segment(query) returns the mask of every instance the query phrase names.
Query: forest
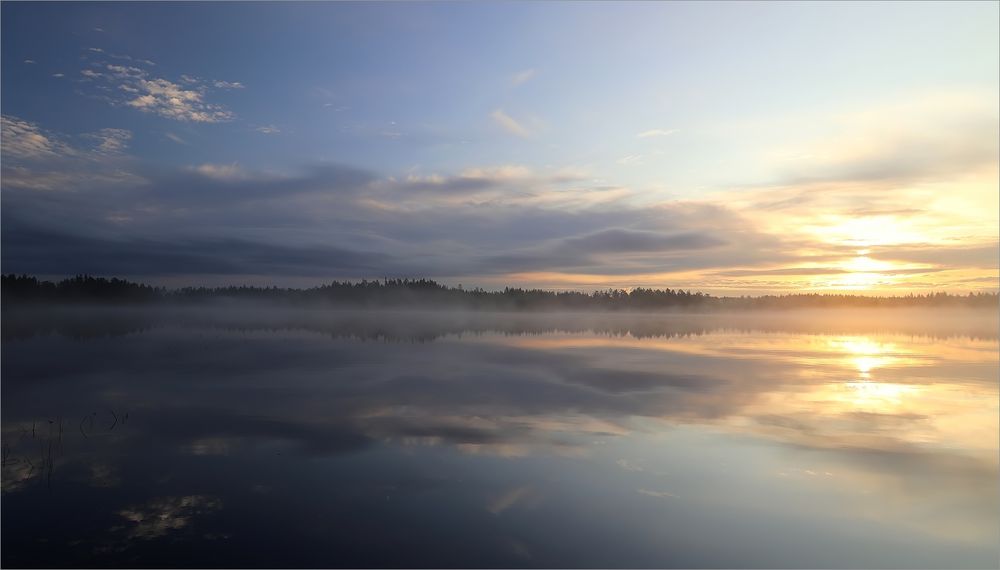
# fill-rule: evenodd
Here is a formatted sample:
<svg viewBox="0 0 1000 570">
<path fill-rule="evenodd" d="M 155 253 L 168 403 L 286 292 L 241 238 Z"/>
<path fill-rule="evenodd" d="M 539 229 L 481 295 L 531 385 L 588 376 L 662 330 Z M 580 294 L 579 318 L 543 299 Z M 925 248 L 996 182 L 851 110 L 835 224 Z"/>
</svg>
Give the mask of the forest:
<svg viewBox="0 0 1000 570">
<path fill-rule="evenodd" d="M 2 300 L 5 306 L 49 304 L 133 304 L 206 303 L 219 301 L 292 305 L 325 305 L 360 308 L 398 307 L 449 308 L 491 310 L 622 310 L 645 311 L 664 309 L 714 310 L 843 307 L 979 307 L 996 309 L 1000 304 L 997 293 L 972 293 L 961 295 L 938 292 L 921 295 L 881 296 L 834 294 L 801 294 L 725 297 L 671 288 L 657 289 L 648 288 L 612 289 L 591 292 L 555 291 L 509 287 L 499 290 L 447 286 L 430 279 L 396 279 L 340 281 L 305 289 L 249 286 L 163 288 L 121 279 L 80 275 L 55 282 L 42 280 L 31 275 L 2 275 Z"/>
</svg>

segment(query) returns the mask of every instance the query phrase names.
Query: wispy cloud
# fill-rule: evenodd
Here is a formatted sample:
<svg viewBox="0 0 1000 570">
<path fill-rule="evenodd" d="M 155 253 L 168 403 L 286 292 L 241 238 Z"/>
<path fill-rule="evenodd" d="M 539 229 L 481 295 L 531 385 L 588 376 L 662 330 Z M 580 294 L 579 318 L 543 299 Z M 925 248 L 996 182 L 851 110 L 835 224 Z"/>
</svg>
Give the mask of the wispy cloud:
<svg viewBox="0 0 1000 570">
<path fill-rule="evenodd" d="M 176 84 L 164 79 L 142 79 L 137 82 L 137 88 L 136 96 L 126 102 L 128 106 L 175 120 L 210 123 L 227 121 L 233 119 L 233 114 L 221 106 L 204 103 L 202 94 L 198 91 L 186 90 Z"/>
<path fill-rule="evenodd" d="M 522 138 L 527 138 L 531 136 L 530 130 L 501 109 L 496 109 L 490 114 L 495 123 L 509 133 Z"/>
<path fill-rule="evenodd" d="M 52 74 L 52 77 L 56 78 L 60 78 L 64 77 L 64 74 L 62 73 L 56 73 Z"/>
<path fill-rule="evenodd" d="M 277 127 L 273 125 L 264 125 L 266 126 L 261 126 L 254 129 L 257 132 L 264 134 L 276 134 L 281 133 L 281 130 Z"/>
<path fill-rule="evenodd" d="M 65 166 L 53 161 L 49 167 L 14 172 L 5 159 L 4 183 L 5 203 L 21 222 L 4 225 L 5 235 L 34 240 L 38 232 L 59 233 L 90 261 L 100 259 L 106 272 L 121 274 L 153 271 L 149 258 L 138 255 L 154 240 L 165 257 L 180 235 L 203 234 L 198 263 L 188 266 L 189 256 L 176 256 L 156 270 L 161 273 L 237 273 L 251 266 L 211 261 L 207 248 L 229 257 L 239 248 L 258 274 L 365 276 L 375 271 L 392 275 L 499 275 L 514 271 L 571 269 L 582 273 L 622 272 L 622 262 L 631 271 L 695 265 L 726 266 L 733 251 L 715 234 L 741 225 L 720 209 L 634 208 L 617 201 L 595 209 L 586 182 L 558 172 L 538 174 L 518 165 L 467 169 L 456 175 L 413 176 L 392 183 L 370 172 L 341 166 L 320 165 L 294 176 L 247 171 L 235 163 L 208 163 L 173 171 L 144 172 L 143 178 L 121 178 L 130 165 L 92 152 L 96 158 L 86 164 Z M 754 243 L 761 252 L 777 249 L 743 229 L 741 243 Z M 336 239 L 344 243 L 344 251 L 329 253 L 309 245 Z M 59 200 L 39 198 L 33 190 L 43 188 L 59 192 Z M 28 251 L 9 250 L 13 259 L 28 260 Z M 48 270 L 62 262 L 54 257 L 46 260 Z M 108 235 L 118 235 L 119 245 L 108 244 Z M 39 153 L 53 146 L 40 140 Z M 278 228 L 299 228 L 291 232 L 274 232 Z M 123 254 L 111 256 L 108 246 Z M 484 210 L 482 203 L 498 205 Z"/>
<path fill-rule="evenodd" d="M 842 113 L 831 112 L 821 116 L 793 117 L 789 121 L 815 121 L 833 132 L 821 138 L 800 142 L 788 147 L 770 149 L 762 159 L 771 163 L 778 176 L 771 184 L 789 187 L 825 183 L 845 184 L 858 183 L 897 186 L 922 182 L 947 180 L 982 167 L 995 168 L 1000 147 L 1000 130 L 994 97 L 987 93 L 960 91 L 917 95 L 910 98 Z M 747 128 L 759 128 L 763 124 L 751 124 Z"/>
<path fill-rule="evenodd" d="M 137 67 L 113 64 L 102 64 L 99 71 L 90 68 L 80 71 L 83 76 L 91 80 L 107 82 L 117 90 L 107 98 L 114 104 L 127 106 L 141 111 L 184 122 L 215 123 L 228 121 L 234 119 L 234 114 L 223 106 L 207 102 L 206 97 L 209 92 L 209 85 L 196 78 L 182 75 L 181 80 L 189 86 L 184 86 L 164 78 L 152 76 L 145 70 Z"/>
<path fill-rule="evenodd" d="M 488 179 L 500 181 L 510 181 L 523 180 L 532 176 L 532 170 L 525 166 L 516 164 L 510 164 L 493 167 L 478 167 L 465 169 L 462 173 L 462 177 L 473 179 Z"/>
<path fill-rule="evenodd" d="M 224 89 L 242 89 L 246 87 L 240 82 L 231 82 L 225 81 L 217 80 L 213 82 L 213 86 L 217 88 Z"/>
<path fill-rule="evenodd" d="M 30 59 L 26 59 L 22 62 L 26 64 L 34 64 L 38 63 L 34 60 Z"/>
<path fill-rule="evenodd" d="M 236 162 L 229 164 L 211 164 L 207 163 L 191 168 L 191 170 L 209 178 L 222 181 L 234 181 L 246 179 L 248 175 Z"/>
<path fill-rule="evenodd" d="M 757 209 L 748 210 L 732 197 L 720 202 L 679 201 L 637 204 L 629 189 L 594 180 L 591 175 L 513 164 L 428 173 L 413 170 L 394 176 L 338 165 L 318 164 L 299 173 L 256 172 L 234 163 L 209 163 L 152 172 L 127 155 L 131 133 L 106 128 L 85 136 L 86 144 L 71 144 L 76 137 L 46 131 L 17 117 L 4 117 L 3 148 L 5 227 L 8 254 L 25 268 L 57 272 L 99 262 L 106 273 L 233 274 L 252 270 L 257 275 L 362 277 L 378 275 L 476 276 L 480 283 L 515 281 L 545 287 L 676 286 L 721 290 L 759 287 L 776 290 L 791 282 L 829 282 L 851 272 L 856 247 L 839 247 L 801 229 L 770 226 Z M 872 261 L 894 263 L 885 274 L 927 273 L 958 268 L 969 272 L 947 278 L 968 283 L 996 272 L 996 229 L 989 244 L 963 243 L 963 250 L 938 244 L 870 245 Z M 71 246 L 79 255 L 38 259 L 27 246 L 17 250 L 16 243 L 33 243 L 42 235 L 52 235 L 52 252 Z M 314 245 L 333 242 L 344 248 L 333 253 Z M 163 266 L 151 264 L 148 248 L 155 247 Z M 161 136 L 183 145 L 182 137 L 160 130 Z M 184 246 L 173 246 L 194 235 L 202 236 Z M 854 199 L 844 201 L 852 211 L 860 207 Z M 980 282 L 975 288 L 992 287 L 993 280 Z"/>
<path fill-rule="evenodd" d="M 511 84 L 515 86 L 521 85 L 527 82 L 531 79 L 536 75 L 536 69 L 529 69 L 523 70 L 515 74 L 511 78 Z"/>
<path fill-rule="evenodd" d="M 814 284 L 848 282 L 850 274 L 868 272 L 878 275 L 880 285 L 904 286 L 897 276 L 963 269 L 973 279 L 997 264 L 996 247 L 998 200 L 996 185 L 1000 132 L 993 96 L 971 92 L 916 95 L 911 99 L 844 112 L 786 119 L 798 123 L 809 118 L 831 131 L 824 137 L 763 151 L 760 163 L 773 165 L 773 179 L 739 192 L 720 192 L 715 199 L 741 210 L 760 224 L 819 241 L 819 249 L 829 252 L 848 250 L 848 256 L 862 249 L 882 266 L 856 265 L 865 259 L 841 259 L 839 264 L 816 259 L 826 273 L 845 273 L 845 280 L 813 279 Z M 741 268 L 728 272 L 734 278 L 806 274 L 805 266 L 753 268 L 767 272 L 750 273 Z M 759 128 L 760 121 L 744 128 Z M 943 278 L 925 283 L 946 283 Z"/>
<path fill-rule="evenodd" d="M 69 146 L 57 139 L 54 135 L 45 133 L 36 124 L 11 116 L 4 115 L 0 121 L 2 128 L 2 151 L 5 156 L 26 159 L 43 159 L 68 154 L 71 150 Z"/>
<path fill-rule="evenodd" d="M 645 138 L 662 137 L 670 135 L 678 132 L 677 129 L 652 129 L 650 130 L 643 131 L 637 134 L 637 138 Z"/>
<path fill-rule="evenodd" d="M 123 169 L 122 162 L 127 145 L 132 136 L 130 131 L 110 128 L 80 135 L 75 144 L 69 136 L 44 131 L 33 123 L 11 116 L 2 116 L 2 179 L 5 192 L 16 189 L 41 190 L 75 190 L 88 187 L 110 188 L 125 182 L 135 185 L 140 184 L 140 177 Z"/>
<path fill-rule="evenodd" d="M 644 155 L 640 154 L 634 154 L 632 155 L 628 155 L 617 160 L 616 163 L 623 165 L 639 165 L 643 164 Z"/>
<path fill-rule="evenodd" d="M 67 136 L 43 131 L 37 124 L 4 114 L 2 119 L 3 131 L 3 158 L 9 158 L 44 161 L 48 164 L 58 163 L 62 159 L 79 159 L 90 160 L 120 155 L 128 148 L 128 144 L 132 137 L 132 132 L 126 129 L 105 128 L 94 132 L 81 134 L 79 138 L 89 144 L 73 144 Z"/>
<path fill-rule="evenodd" d="M 107 155 L 119 155 L 128 148 L 128 144 L 132 137 L 132 133 L 126 129 L 106 128 L 99 131 L 84 136 L 89 139 L 95 141 L 97 144 L 94 151 L 100 154 Z"/>
<path fill-rule="evenodd" d="M 151 66 L 156 66 L 155 62 L 147 59 L 135 58 L 125 54 L 118 54 L 108 53 L 107 55 L 112 58 L 122 60 L 143 64 Z"/>
</svg>

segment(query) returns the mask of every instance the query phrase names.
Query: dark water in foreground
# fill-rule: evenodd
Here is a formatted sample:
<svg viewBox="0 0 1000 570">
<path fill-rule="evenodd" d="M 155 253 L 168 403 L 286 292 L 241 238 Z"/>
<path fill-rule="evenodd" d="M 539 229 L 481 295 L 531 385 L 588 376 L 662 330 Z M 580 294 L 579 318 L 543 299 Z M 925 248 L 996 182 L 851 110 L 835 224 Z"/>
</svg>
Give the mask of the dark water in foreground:
<svg viewBox="0 0 1000 570">
<path fill-rule="evenodd" d="M 245 566 L 820 567 L 996 567 L 1000 553 L 1000 500 L 998 494 L 998 349 L 996 316 L 979 314 L 757 315 L 716 316 L 518 315 L 196 310 L 5 311 L 2 368 L 3 457 L 2 566 Z"/>
</svg>

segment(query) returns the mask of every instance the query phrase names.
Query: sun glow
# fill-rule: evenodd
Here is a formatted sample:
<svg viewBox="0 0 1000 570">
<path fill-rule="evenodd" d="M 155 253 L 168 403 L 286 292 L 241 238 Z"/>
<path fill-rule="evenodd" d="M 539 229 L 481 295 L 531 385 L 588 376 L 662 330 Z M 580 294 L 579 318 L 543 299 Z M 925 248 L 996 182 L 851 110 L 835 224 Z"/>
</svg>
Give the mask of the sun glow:
<svg viewBox="0 0 1000 570">
<path fill-rule="evenodd" d="M 825 288 L 837 290 L 865 290 L 888 284 L 891 280 L 888 276 L 878 273 L 859 272 L 852 273 L 830 280 L 827 284 Z"/>
<path fill-rule="evenodd" d="M 851 259 L 842 265 L 843 269 L 850 272 L 841 278 L 834 280 L 831 284 L 837 287 L 845 289 L 867 289 L 890 281 L 889 277 L 881 272 L 894 268 L 894 264 L 887 262 L 875 260 L 863 255 Z"/>
<path fill-rule="evenodd" d="M 916 273 L 923 269 L 930 271 L 934 268 L 925 264 L 904 264 L 874 259 L 867 255 L 872 252 L 868 248 L 858 249 L 856 256 L 839 264 L 839 269 L 845 272 L 829 280 L 825 288 L 844 290 L 865 290 L 892 284 L 901 275 Z"/>
<path fill-rule="evenodd" d="M 905 243 L 922 243 L 927 241 L 927 237 L 920 232 L 914 227 L 912 222 L 896 216 L 883 216 L 849 217 L 835 216 L 807 229 L 829 243 L 859 247 L 863 247 L 894 245 Z"/>
<path fill-rule="evenodd" d="M 888 262 L 875 260 L 863 255 L 860 255 L 851 259 L 847 262 L 843 264 L 843 268 L 850 271 L 860 273 L 875 273 L 893 269 L 895 264 Z"/>
</svg>

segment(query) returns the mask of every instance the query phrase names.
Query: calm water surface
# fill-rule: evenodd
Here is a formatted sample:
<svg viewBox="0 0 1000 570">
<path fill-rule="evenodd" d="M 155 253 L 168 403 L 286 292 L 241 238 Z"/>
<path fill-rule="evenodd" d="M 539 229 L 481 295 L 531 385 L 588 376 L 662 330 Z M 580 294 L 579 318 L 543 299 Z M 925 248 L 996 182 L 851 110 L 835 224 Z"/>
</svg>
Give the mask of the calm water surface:
<svg viewBox="0 0 1000 570">
<path fill-rule="evenodd" d="M 998 341 L 995 315 L 934 313 L 809 314 L 708 316 L 524 315 L 323 312 L 188 308 L 4 311 L 2 374 L 3 451 L 2 564 L 10 566 L 140 566 L 867 567 L 996 567 L 1000 553 L 1000 500 L 998 496 Z"/>
</svg>

